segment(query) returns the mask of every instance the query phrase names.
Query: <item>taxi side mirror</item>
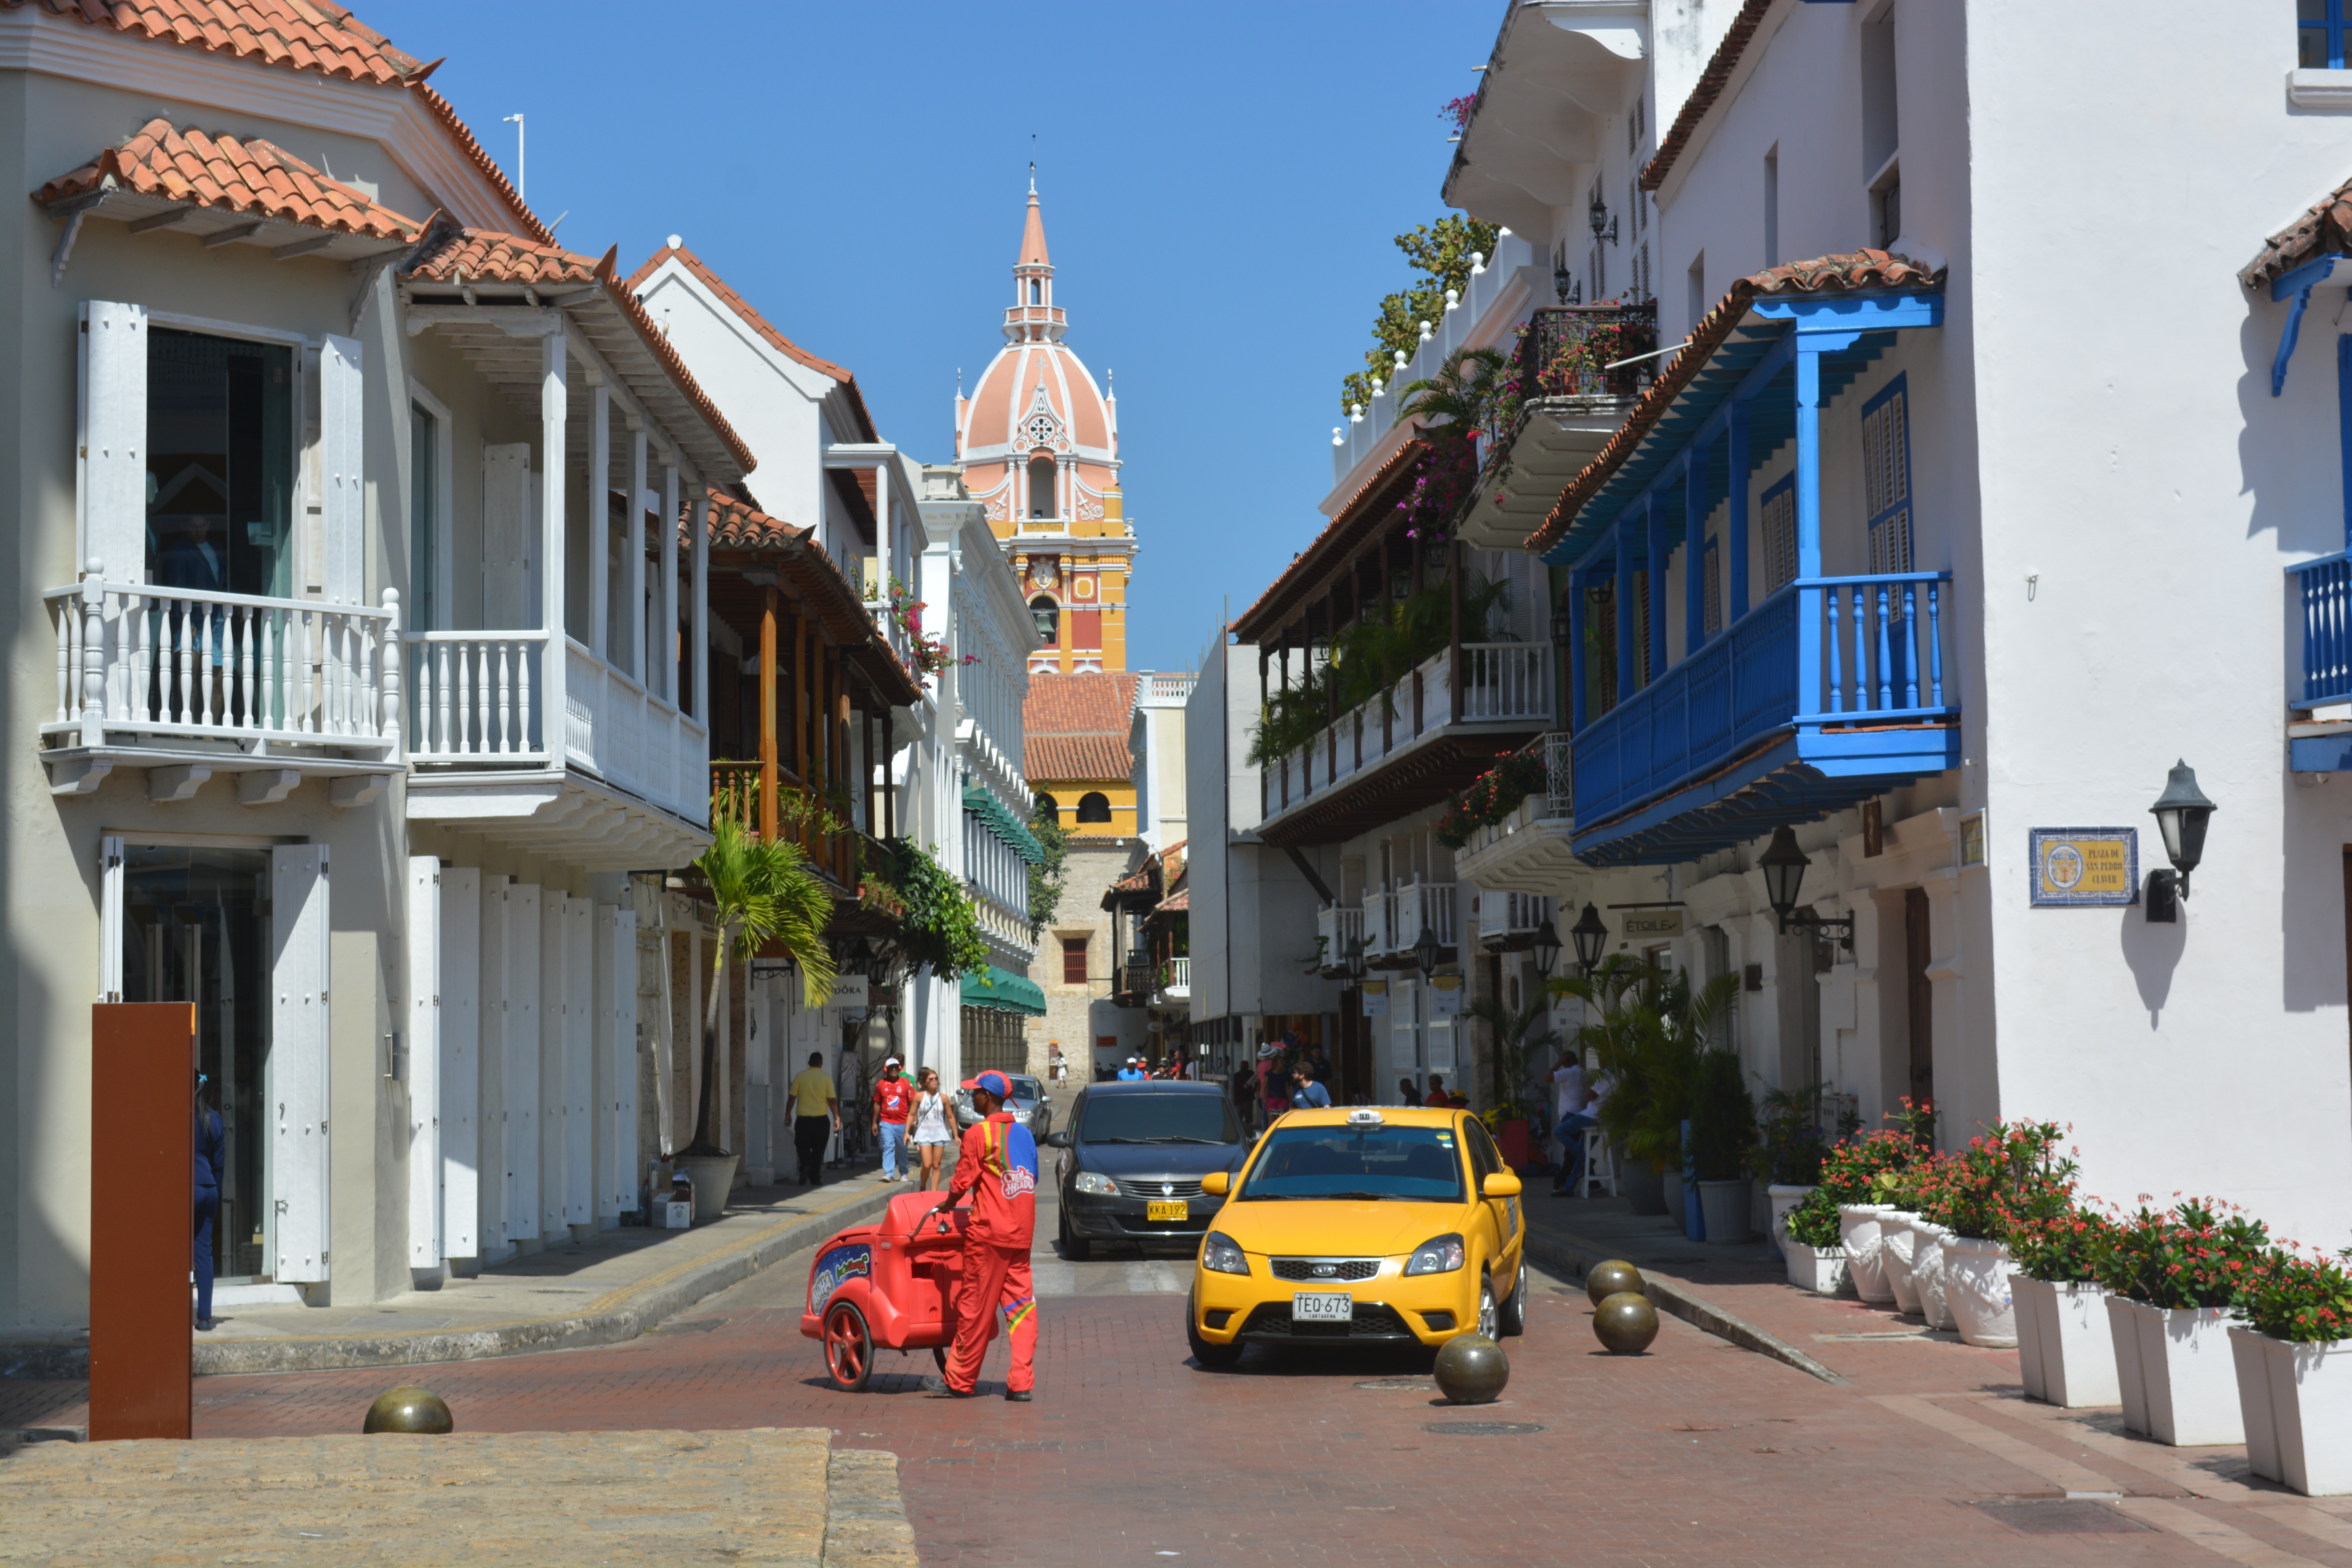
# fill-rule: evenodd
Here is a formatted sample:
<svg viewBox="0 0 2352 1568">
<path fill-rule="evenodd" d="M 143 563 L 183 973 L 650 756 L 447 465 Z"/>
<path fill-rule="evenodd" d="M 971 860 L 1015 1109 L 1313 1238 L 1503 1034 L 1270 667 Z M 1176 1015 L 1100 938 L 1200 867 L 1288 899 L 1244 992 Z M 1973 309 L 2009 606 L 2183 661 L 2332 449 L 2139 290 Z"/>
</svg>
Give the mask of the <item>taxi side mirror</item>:
<svg viewBox="0 0 2352 1568">
<path fill-rule="evenodd" d="M 1204 1195 L 1214 1197 L 1227 1196 L 1230 1185 L 1230 1173 L 1223 1171 L 1206 1173 L 1202 1178 L 1201 1185 Z"/>
<path fill-rule="evenodd" d="M 1481 1181 L 1480 1191 L 1483 1197 L 1492 1199 L 1502 1199 L 1518 1196 L 1522 1191 L 1522 1184 L 1518 1176 L 1508 1172 L 1497 1172 L 1486 1175 Z"/>
</svg>

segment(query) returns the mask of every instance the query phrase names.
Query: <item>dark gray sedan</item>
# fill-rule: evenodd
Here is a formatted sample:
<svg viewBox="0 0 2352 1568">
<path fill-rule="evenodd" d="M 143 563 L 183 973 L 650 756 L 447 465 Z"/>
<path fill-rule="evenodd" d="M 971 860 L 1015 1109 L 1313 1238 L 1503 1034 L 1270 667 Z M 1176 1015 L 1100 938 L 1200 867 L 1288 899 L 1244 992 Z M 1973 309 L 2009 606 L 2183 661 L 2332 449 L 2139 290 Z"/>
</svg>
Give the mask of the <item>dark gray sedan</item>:
<svg viewBox="0 0 2352 1568">
<path fill-rule="evenodd" d="M 1211 1172 L 1237 1170 L 1250 1147 L 1222 1084 L 1173 1080 L 1092 1083 L 1080 1091 L 1065 1128 L 1045 1139 L 1047 1146 L 1062 1151 L 1055 1163 L 1062 1255 L 1072 1260 L 1086 1260 L 1097 1241 L 1195 1249 L 1223 1200 L 1203 1194 L 1201 1177 Z"/>
</svg>

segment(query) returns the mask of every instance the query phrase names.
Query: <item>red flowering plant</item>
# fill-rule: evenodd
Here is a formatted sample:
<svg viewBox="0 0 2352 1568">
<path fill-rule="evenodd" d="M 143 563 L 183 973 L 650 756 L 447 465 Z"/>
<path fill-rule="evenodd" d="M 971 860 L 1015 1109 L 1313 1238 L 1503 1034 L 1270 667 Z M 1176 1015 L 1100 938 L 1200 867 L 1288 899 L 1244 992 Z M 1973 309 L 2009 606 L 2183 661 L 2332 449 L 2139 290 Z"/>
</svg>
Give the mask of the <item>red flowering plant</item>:
<svg viewBox="0 0 2352 1568">
<path fill-rule="evenodd" d="M 2341 1263 L 2315 1251 L 2305 1257 L 2293 1242 L 2272 1253 L 2263 1270 L 2240 1293 L 2239 1305 L 2253 1329 L 2273 1338 L 2296 1342 L 2329 1342 L 2352 1340 L 2352 1276 Z M 2352 1260 L 2352 1248 L 2337 1256 Z"/>
<path fill-rule="evenodd" d="M 1966 1150 L 1928 1162 L 1917 1194 L 1918 1210 L 1927 1219 L 1966 1237 L 2006 1241 L 2013 1230 L 2070 1208 L 2077 1165 L 2058 1150 L 2064 1131 L 2053 1122 L 1995 1123 L 1989 1133 L 1973 1138 Z"/>
<path fill-rule="evenodd" d="M 1852 1122 L 1841 1126 L 1842 1137 L 1822 1157 L 1816 1186 L 1791 1212 L 1787 1231 L 1792 1239 L 1818 1248 L 1843 1245 L 1839 1205 L 1873 1204 L 1889 1201 L 1875 1194 L 1882 1177 L 1903 1175 L 1932 1157 L 1932 1150 L 1919 1138 L 1916 1110 L 1906 1099 L 1900 1129 L 1874 1131 L 1864 1135 Z M 1932 1129 L 1932 1110 L 1925 1110 Z"/>
<path fill-rule="evenodd" d="M 2027 1217 L 2011 1227 L 2006 1242 L 2016 1268 L 2029 1277 L 2054 1285 L 2098 1280 L 2105 1254 L 2114 1245 L 2115 1224 L 2098 1210 L 2081 1207 L 2070 1201 L 2049 1213 Z"/>
<path fill-rule="evenodd" d="M 922 627 L 922 613 L 928 602 L 913 597 L 910 589 L 892 577 L 888 619 L 897 626 L 906 639 L 907 650 L 901 657 L 902 662 L 919 679 L 929 679 L 952 665 L 980 663 L 978 655 L 969 655 L 959 660 L 951 655 L 944 639 L 928 637 Z"/>
<path fill-rule="evenodd" d="M 2111 1241 L 2098 1258 L 2098 1281 L 2112 1292 L 2163 1310 L 2232 1307 L 2269 1269 L 2274 1256 L 2265 1226 L 2240 1208 L 2217 1199 L 2187 1198 L 2162 1214 L 2147 1208 L 2145 1193 L 2138 1210 L 2115 1223 Z"/>
<path fill-rule="evenodd" d="M 1629 318 L 1612 320 L 1603 318 L 1588 321 L 1578 332 L 1568 338 L 1537 375 L 1538 393 L 1544 396 L 1583 395 L 1604 390 L 1612 393 L 1629 392 L 1640 373 L 1630 366 L 1612 371 L 1605 368 L 1654 352 L 1657 346 L 1654 319 Z"/>
<path fill-rule="evenodd" d="M 1451 122 L 1452 129 L 1457 137 L 1463 132 L 1476 100 L 1474 95 L 1458 97 L 1445 102 L 1439 111 L 1439 117 Z"/>
<path fill-rule="evenodd" d="M 1475 829 L 1501 822 L 1528 795 L 1549 787 L 1543 758 L 1522 752 L 1510 753 L 1452 798 L 1435 827 L 1435 836 L 1446 847 L 1460 850 Z"/>
</svg>

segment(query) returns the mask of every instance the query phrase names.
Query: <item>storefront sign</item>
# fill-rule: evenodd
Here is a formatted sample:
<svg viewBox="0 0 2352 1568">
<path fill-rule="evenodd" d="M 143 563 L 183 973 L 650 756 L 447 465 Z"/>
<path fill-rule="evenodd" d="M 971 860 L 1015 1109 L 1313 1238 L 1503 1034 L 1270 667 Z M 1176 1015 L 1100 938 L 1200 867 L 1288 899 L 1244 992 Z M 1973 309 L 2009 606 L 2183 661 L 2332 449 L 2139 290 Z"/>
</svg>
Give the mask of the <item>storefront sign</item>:
<svg viewBox="0 0 2352 1568">
<path fill-rule="evenodd" d="M 869 1005 L 869 979 L 864 974 L 843 973 L 836 976 L 828 1005 L 839 1009 L 864 1009 Z"/>
<path fill-rule="evenodd" d="M 2137 828 L 2111 827 L 2107 828 L 2034 828 L 2030 830 L 2031 903 L 2037 906 L 2126 906 L 2138 902 Z"/>
<path fill-rule="evenodd" d="M 1462 1014 L 1465 991 L 1464 977 L 1456 974 L 1433 976 L 1429 981 L 1432 998 L 1431 1017 L 1435 1018 L 1457 1017 Z"/>
<path fill-rule="evenodd" d="M 1681 907 L 1627 909 L 1621 915 L 1622 940 L 1631 942 L 1663 940 L 1680 936 L 1685 931 L 1685 911 Z"/>
<path fill-rule="evenodd" d="M 1365 980 L 1360 986 L 1364 1017 L 1386 1016 L 1388 1009 L 1387 982 L 1383 980 Z"/>
</svg>

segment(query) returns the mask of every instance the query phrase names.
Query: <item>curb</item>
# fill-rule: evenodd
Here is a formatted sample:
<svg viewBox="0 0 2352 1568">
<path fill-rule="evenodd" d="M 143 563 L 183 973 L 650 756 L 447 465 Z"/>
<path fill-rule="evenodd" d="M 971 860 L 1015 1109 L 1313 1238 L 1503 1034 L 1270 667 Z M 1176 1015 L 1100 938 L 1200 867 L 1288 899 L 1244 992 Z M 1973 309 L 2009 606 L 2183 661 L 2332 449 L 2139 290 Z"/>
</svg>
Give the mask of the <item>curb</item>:
<svg viewBox="0 0 2352 1568">
<path fill-rule="evenodd" d="M 605 1293 L 575 1316 L 509 1321 L 458 1331 L 199 1342 L 193 1348 L 195 1376 L 394 1366 L 486 1359 L 556 1350 L 591 1348 L 622 1342 L 798 1250 L 876 1217 L 900 1191 L 887 1184 L 822 1213 L 789 1216 L 713 1252 L 703 1254 Z M 0 1377 L 81 1380 L 89 1376 L 87 1344 L 0 1348 Z"/>
<path fill-rule="evenodd" d="M 1850 1381 L 1766 1330 L 1711 1304 L 1677 1283 L 1643 1270 L 1644 1292 L 1655 1307 L 1746 1350 L 1769 1357 L 1832 1385 L 1849 1386 Z M 1585 1239 L 1572 1237 L 1558 1241 L 1529 1228 L 1525 1244 L 1529 1253 L 1544 1263 L 1571 1270 L 1580 1278 L 1592 1267 L 1619 1255 L 1602 1251 Z"/>
</svg>

